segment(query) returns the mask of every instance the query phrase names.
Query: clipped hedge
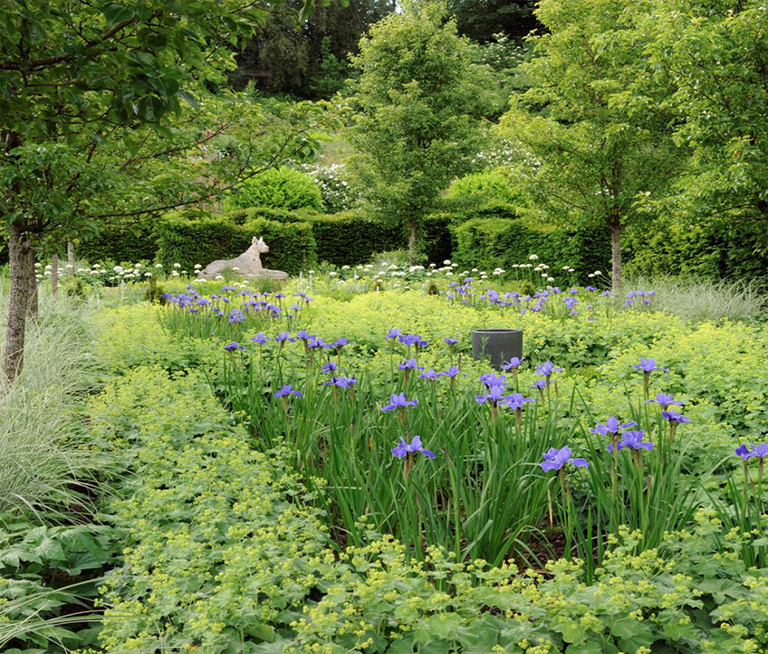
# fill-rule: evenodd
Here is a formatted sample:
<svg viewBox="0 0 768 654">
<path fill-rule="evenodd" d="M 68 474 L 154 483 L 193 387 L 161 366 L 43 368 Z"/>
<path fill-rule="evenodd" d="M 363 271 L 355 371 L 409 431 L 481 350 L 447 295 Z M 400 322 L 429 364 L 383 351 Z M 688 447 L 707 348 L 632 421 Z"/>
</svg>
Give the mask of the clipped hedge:
<svg viewBox="0 0 768 654">
<path fill-rule="evenodd" d="M 317 261 L 340 265 L 354 265 L 368 262 L 375 253 L 405 248 L 407 244 L 406 233 L 401 226 L 372 219 L 359 211 L 350 211 L 329 215 L 305 211 L 294 212 L 277 209 L 259 208 L 238 209 L 227 212 L 222 217 L 238 224 L 244 224 L 260 217 L 285 223 L 305 222 L 311 225 L 316 244 Z M 439 262 L 451 256 L 452 242 L 449 226 L 452 217 L 447 213 L 427 217 L 424 227 L 422 246 L 425 255 L 430 262 Z"/>
<path fill-rule="evenodd" d="M 486 203 L 516 207 L 522 207 L 526 205 L 527 201 L 519 186 L 515 184 L 508 171 L 502 167 L 494 169 L 473 173 L 457 179 L 450 186 L 445 195 L 448 200 L 457 201 L 463 200 L 478 203 Z"/>
<path fill-rule="evenodd" d="M 268 207 L 251 207 L 247 208 L 240 208 L 229 210 L 220 216 L 239 225 L 243 225 L 247 222 L 260 218 L 280 222 L 305 222 L 318 215 L 316 212 L 308 210 L 301 210 L 295 211 L 284 209 Z"/>
<path fill-rule="evenodd" d="M 179 218 L 169 219 L 157 226 L 158 247 L 157 258 L 166 267 L 178 263 L 184 268 L 191 270 L 196 263 L 205 266 L 216 259 L 232 259 L 250 247 L 253 236 L 262 236 L 271 249 L 264 257 L 263 264 L 268 268 L 296 274 L 316 263 L 315 244 L 311 224 L 303 222 L 284 223 L 258 218 L 252 219 L 240 225 L 224 217 L 193 220 Z"/>
<path fill-rule="evenodd" d="M 97 233 L 87 237 L 83 237 L 76 246 L 76 254 L 78 258 L 92 263 L 109 261 L 119 263 L 145 261 L 154 261 L 157 255 L 158 243 L 156 232 L 158 222 L 140 222 L 129 226 L 109 225 L 101 227 Z"/>
<path fill-rule="evenodd" d="M 740 278 L 768 282 L 768 243 L 764 223 L 717 220 L 708 220 L 700 222 L 685 222 L 669 219 L 659 219 L 652 228 L 634 229 L 628 230 L 625 241 L 628 255 L 626 269 L 628 273 L 688 276 L 713 280 Z"/>
<path fill-rule="evenodd" d="M 323 201 L 321 192 L 310 176 L 295 170 L 286 168 L 278 168 L 265 171 L 245 181 L 227 198 L 226 205 L 230 208 L 267 207 L 295 210 L 308 208 L 321 211 L 323 207 Z"/>
<path fill-rule="evenodd" d="M 527 263 L 531 254 L 537 254 L 539 262 L 545 263 L 555 270 L 568 266 L 575 268 L 581 282 L 586 283 L 588 274 L 596 270 L 607 271 L 610 264 L 610 242 L 606 231 L 598 229 L 570 230 L 547 225 L 532 225 L 522 220 L 496 219 L 472 219 L 453 228 L 456 244 L 453 258 L 461 266 L 492 270 L 497 266 L 510 271 L 513 264 Z"/>
<path fill-rule="evenodd" d="M 310 219 L 317 244 L 318 260 L 338 265 L 354 265 L 367 262 L 374 253 L 405 247 L 405 236 L 401 227 L 372 220 L 358 213 L 350 211 L 335 215 L 319 216 Z"/>
</svg>

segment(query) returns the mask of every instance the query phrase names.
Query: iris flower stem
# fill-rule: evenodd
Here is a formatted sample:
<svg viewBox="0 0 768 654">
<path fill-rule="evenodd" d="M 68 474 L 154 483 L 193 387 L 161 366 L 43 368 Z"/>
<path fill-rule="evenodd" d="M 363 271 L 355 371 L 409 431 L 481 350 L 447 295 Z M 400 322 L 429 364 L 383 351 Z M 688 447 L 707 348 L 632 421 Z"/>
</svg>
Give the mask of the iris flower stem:
<svg viewBox="0 0 768 654">
<path fill-rule="evenodd" d="M 551 490 L 548 486 L 547 490 L 548 510 L 549 519 L 549 523 L 551 528 L 554 526 L 553 513 L 551 494 Z"/>
<path fill-rule="evenodd" d="M 566 558 L 571 559 L 571 553 L 572 532 L 573 516 L 573 511 L 571 491 L 570 487 L 566 480 L 565 468 L 559 469 L 559 480 L 562 494 L 565 499 L 565 524 L 564 528 L 566 540 L 565 552 L 564 554 Z"/>
<path fill-rule="evenodd" d="M 612 491 L 612 495 L 614 511 L 617 503 L 618 487 L 617 473 L 618 463 L 618 433 L 612 433 L 612 449 L 613 459 L 611 465 Z"/>
<path fill-rule="evenodd" d="M 743 459 L 744 484 L 744 495 L 745 507 L 747 500 L 748 494 L 748 490 L 750 486 L 754 489 L 754 484 L 749 474 L 748 461 Z"/>
</svg>

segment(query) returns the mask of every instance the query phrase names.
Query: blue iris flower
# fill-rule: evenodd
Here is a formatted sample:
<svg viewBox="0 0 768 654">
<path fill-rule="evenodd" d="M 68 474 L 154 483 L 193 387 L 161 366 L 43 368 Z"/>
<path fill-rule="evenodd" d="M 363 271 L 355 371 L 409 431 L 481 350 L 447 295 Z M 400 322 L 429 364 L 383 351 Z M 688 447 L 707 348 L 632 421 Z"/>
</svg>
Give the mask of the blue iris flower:
<svg viewBox="0 0 768 654">
<path fill-rule="evenodd" d="M 503 375 L 496 375 L 492 373 L 486 373 L 481 375 L 480 375 L 479 379 L 487 388 L 491 388 L 495 386 L 506 386 L 506 377 Z"/>
<path fill-rule="evenodd" d="M 476 395 L 476 400 L 478 404 L 484 404 L 489 401 L 493 406 L 497 406 L 504 397 L 505 389 L 503 386 L 491 386 L 487 392 L 483 395 Z"/>
<path fill-rule="evenodd" d="M 544 461 L 539 464 L 544 471 L 560 470 L 565 464 L 569 463 L 577 467 L 588 467 L 589 463 L 584 458 L 573 458 L 571 450 L 567 445 L 559 450 L 553 447 L 543 454 Z"/>
<path fill-rule="evenodd" d="M 691 419 L 675 411 L 662 411 L 661 414 L 662 418 L 666 419 L 671 423 L 679 424 L 684 423 L 689 423 Z"/>
<path fill-rule="evenodd" d="M 670 371 L 666 368 L 656 366 L 655 359 L 651 358 L 646 359 L 641 357 L 640 364 L 636 364 L 632 365 L 632 368 L 642 370 L 645 374 L 649 374 L 654 371 L 661 371 L 665 373 Z"/>
<path fill-rule="evenodd" d="M 461 374 L 466 376 L 466 374 L 461 372 L 457 366 L 452 366 L 445 371 L 439 373 L 441 376 L 448 377 L 452 379 Z"/>
<path fill-rule="evenodd" d="M 563 369 L 555 367 L 551 361 L 547 360 L 544 364 L 538 364 L 535 369 L 536 374 L 549 377 L 553 372 L 563 372 Z"/>
<path fill-rule="evenodd" d="M 423 367 L 417 365 L 417 362 L 415 358 L 411 358 L 403 361 L 402 363 L 398 364 L 398 368 L 402 370 L 412 370 L 416 369 L 419 370 L 423 370 Z"/>
<path fill-rule="evenodd" d="M 386 412 L 398 409 L 402 409 L 408 406 L 417 406 L 419 401 L 415 399 L 411 400 L 408 400 L 404 392 L 397 394 L 391 394 L 390 399 L 390 404 L 382 407 L 381 411 Z"/>
<path fill-rule="evenodd" d="M 342 376 L 334 377 L 329 381 L 323 382 L 323 385 L 329 385 L 336 386 L 340 388 L 348 389 L 357 383 L 357 380 L 354 378 Z"/>
<path fill-rule="evenodd" d="M 302 397 L 302 393 L 300 391 L 294 390 L 291 384 L 285 385 L 274 394 L 274 397 L 277 398 L 283 397 L 290 398 L 291 396 Z"/>
<path fill-rule="evenodd" d="M 418 453 L 431 459 L 435 459 L 435 454 L 431 451 L 423 447 L 420 436 L 414 435 L 409 445 L 404 438 L 400 436 L 400 441 L 396 447 L 392 448 L 391 452 L 395 457 L 402 458 L 409 456 L 416 456 Z"/>
<path fill-rule="evenodd" d="M 501 368 L 506 371 L 519 368 L 522 363 L 525 359 L 525 357 L 517 358 L 519 357 L 513 357 L 508 361 L 502 363 Z"/>
<path fill-rule="evenodd" d="M 621 436 L 621 440 L 617 444 L 617 449 L 621 450 L 625 448 L 636 450 L 644 449 L 648 451 L 652 450 L 653 446 L 653 443 L 642 441 L 645 435 L 642 430 L 624 432 Z M 613 444 L 609 444 L 606 449 L 610 452 L 613 452 Z"/>
<path fill-rule="evenodd" d="M 610 434 L 614 435 L 618 434 L 619 430 L 635 426 L 638 424 L 634 421 L 630 422 L 620 423 L 616 417 L 611 416 L 607 419 L 605 424 L 597 424 L 594 429 L 590 429 L 591 433 L 606 436 Z"/>
<path fill-rule="evenodd" d="M 657 393 L 656 398 L 647 400 L 646 403 L 655 403 L 659 405 L 662 410 L 666 411 L 669 407 L 673 405 L 678 406 L 682 406 L 684 403 L 681 401 L 675 401 L 671 394 L 661 393 Z"/>
</svg>

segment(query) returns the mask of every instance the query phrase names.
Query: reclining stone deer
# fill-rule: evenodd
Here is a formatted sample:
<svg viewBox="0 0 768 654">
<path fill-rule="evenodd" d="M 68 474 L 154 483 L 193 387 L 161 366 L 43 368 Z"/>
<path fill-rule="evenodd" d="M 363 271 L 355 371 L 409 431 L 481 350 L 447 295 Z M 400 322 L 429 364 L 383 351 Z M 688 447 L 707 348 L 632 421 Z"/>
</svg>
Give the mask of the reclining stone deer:
<svg viewBox="0 0 768 654">
<path fill-rule="evenodd" d="M 277 279 L 283 279 L 287 277 L 287 273 L 263 268 L 260 256 L 269 252 L 269 248 L 262 237 L 258 238 L 254 236 L 250 248 L 234 259 L 213 261 L 202 270 L 202 276 L 213 277 L 221 274 L 228 269 L 247 277 L 269 277 Z"/>
</svg>

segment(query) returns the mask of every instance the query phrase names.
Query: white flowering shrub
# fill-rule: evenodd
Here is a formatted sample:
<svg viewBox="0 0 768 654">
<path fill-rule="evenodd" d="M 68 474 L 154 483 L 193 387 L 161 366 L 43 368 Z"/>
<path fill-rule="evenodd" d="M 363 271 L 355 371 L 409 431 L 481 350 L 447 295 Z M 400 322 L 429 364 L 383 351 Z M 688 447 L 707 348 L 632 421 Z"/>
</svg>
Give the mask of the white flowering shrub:
<svg viewBox="0 0 768 654">
<path fill-rule="evenodd" d="M 310 175 L 321 192 L 324 210 L 330 214 L 342 212 L 352 208 L 358 204 L 361 196 L 360 192 L 354 187 L 344 164 L 330 164 L 328 165 L 320 165 L 304 166 L 303 171 Z"/>
</svg>

